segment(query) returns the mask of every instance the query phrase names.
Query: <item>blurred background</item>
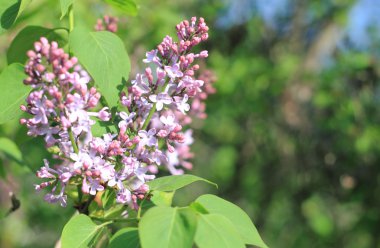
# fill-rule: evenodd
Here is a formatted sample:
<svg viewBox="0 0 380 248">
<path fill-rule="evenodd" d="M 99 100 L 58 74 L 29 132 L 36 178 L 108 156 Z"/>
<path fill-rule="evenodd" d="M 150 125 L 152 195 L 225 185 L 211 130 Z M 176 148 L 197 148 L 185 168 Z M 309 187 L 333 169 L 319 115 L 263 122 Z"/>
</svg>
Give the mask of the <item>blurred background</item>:
<svg viewBox="0 0 380 248">
<path fill-rule="evenodd" d="M 215 193 L 241 206 L 252 218 L 264 240 L 271 247 L 372 247 L 380 247 L 380 2 L 376 0 L 182 0 L 160 1 L 156 0 L 136 1 L 140 8 L 137 17 L 122 16 L 99 0 L 82 0 L 75 3 L 75 22 L 91 27 L 105 14 L 118 16 L 120 20 L 118 34 L 124 41 L 132 61 L 132 75 L 142 69 L 145 52 L 154 48 L 166 34 L 175 35 L 174 25 L 193 16 L 203 16 L 210 27 L 210 38 L 203 48 L 209 50 L 209 57 L 204 66 L 214 71 L 218 78 L 215 85 L 218 92 L 207 100 L 207 120 L 195 121 L 194 169 L 191 173 L 210 179 L 219 185 L 219 191 L 197 184 L 177 193 L 177 204 L 192 201 L 198 194 L 209 192 Z M 65 209 L 45 203 L 41 194 L 35 194 L 33 185 L 37 180 L 33 172 L 42 165 L 42 159 L 48 156 L 41 141 L 25 137 L 26 130 L 15 121 L 0 126 L 0 135 L 12 139 L 21 149 L 25 161 L 22 166 L 0 153 L 0 212 L 3 216 L 11 206 L 9 192 L 14 192 L 21 202 L 21 208 L 0 221 L 0 247 L 52 247 L 59 236 L 64 224 L 74 211 L 70 208 Z M 60 21 L 60 7 L 56 0 L 34 0 L 13 28 L 0 36 L 0 71 L 6 64 L 6 51 L 15 35 L 26 25 L 41 25 L 47 27 L 68 26 L 66 18 Z"/>
</svg>

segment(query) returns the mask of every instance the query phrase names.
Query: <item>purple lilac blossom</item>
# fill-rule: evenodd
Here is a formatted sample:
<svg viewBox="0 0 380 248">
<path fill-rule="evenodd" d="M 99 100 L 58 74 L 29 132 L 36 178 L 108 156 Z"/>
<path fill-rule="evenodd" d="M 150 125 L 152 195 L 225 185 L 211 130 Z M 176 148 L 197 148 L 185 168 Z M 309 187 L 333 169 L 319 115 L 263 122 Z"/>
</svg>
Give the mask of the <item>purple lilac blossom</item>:
<svg viewBox="0 0 380 248">
<path fill-rule="evenodd" d="M 171 174 L 183 174 L 185 169 L 191 169 L 192 165 L 188 160 L 194 157 L 189 148 L 193 141 L 191 129 L 183 130 L 183 126 L 191 123 L 192 117 L 204 118 L 204 100 L 216 90 L 210 84 L 215 80 L 211 73 L 201 73 L 198 78 L 195 77 L 200 66 L 193 61 L 209 56 L 206 50 L 196 54 L 191 52 L 192 48 L 208 38 L 208 28 L 203 18 L 193 18 L 189 21 L 184 21 L 176 26 L 178 41 L 168 36 L 154 50 L 147 52 L 144 61 L 148 66 L 143 73 L 137 75 L 128 88 L 128 94 L 122 93 L 120 99 L 124 109 L 112 116 L 109 110 L 112 106 L 99 107 L 98 103 L 101 96 L 94 87 L 90 87 L 91 79 L 85 70 L 80 67 L 76 58 L 68 55 L 54 42 L 49 43 L 45 37 L 35 44 L 35 49 L 28 52 L 29 60 L 25 68 L 28 78 L 24 81 L 34 89 L 28 97 L 26 106 L 21 106 L 22 110 L 33 116 L 19 121 L 28 127 L 28 136 L 44 136 L 47 146 L 57 146 L 60 152 L 54 157 L 62 162 L 50 167 L 48 162 L 36 173 L 39 178 L 49 180 L 35 186 L 37 191 L 51 186 L 50 192 L 44 197 L 46 201 L 66 206 L 67 202 L 66 190 L 68 185 L 79 183 L 82 193 L 94 196 L 107 190 L 116 190 L 116 202 L 130 206 L 133 210 L 138 208 L 138 199 L 143 199 L 149 191 L 147 181 L 154 179 L 159 167 L 165 166 Z M 92 126 L 97 122 L 113 122 L 118 133 L 105 133 L 100 137 L 93 137 Z"/>
</svg>

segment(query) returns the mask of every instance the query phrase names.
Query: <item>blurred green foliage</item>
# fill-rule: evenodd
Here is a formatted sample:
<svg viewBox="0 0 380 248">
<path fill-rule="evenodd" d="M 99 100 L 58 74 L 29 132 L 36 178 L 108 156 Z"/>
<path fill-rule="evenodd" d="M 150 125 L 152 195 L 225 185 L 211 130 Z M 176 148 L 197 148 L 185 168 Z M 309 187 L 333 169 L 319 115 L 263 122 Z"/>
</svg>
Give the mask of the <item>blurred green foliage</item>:
<svg viewBox="0 0 380 248">
<path fill-rule="evenodd" d="M 185 17 L 204 16 L 210 28 L 210 38 L 204 48 L 209 50 L 208 68 L 214 70 L 218 78 L 216 85 L 218 92 L 209 98 L 207 107 L 208 119 L 193 123 L 197 128 L 193 150 L 195 154 L 193 173 L 218 183 L 221 196 L 239 205 L 251 216 L 265 242 L 271 247 L 380 247 L 380 172 L 380 107 L 380 62 L 376 54 L 380 46 L 374 46 L 366 50 L 358 50 L 349 46 L 344 49 L 339 48 L 336 41 L 347 24 L 348 13 L 355 1 L 291 1 L 292 14 L 282 18 L 281 22 L 286 29 L 280 31 L 268 25 L 256 14 L 241 24 L 226 26 L 216 25 L 229 7 L 226 1 L 211 0 L 207 1 L 161 1 L 153 0 L 136 2 L 139 7 L 137 17 L 124 17 L 100 0 L 76 1 L 75 10 L 75 23 L 92 27 L 103 14 L 117 15 L 120 19 L 118 35 L 122 37 L 130 55 L 133 75 L 143 68 L 142 60 L 146 51 L 154 48 L 166 34 L 175 35 L 174 26 Z M 21 201 L 21 208 L 0 221 L 0 247 L 52 247 L 58 238 L 65 222 L 74 211 L 69 207 L 65 209 L 44 203 L 41 195 L 35 194 L 33 186 L 37 179 L 32 175 L 47 155 L 41 140 L 25 137 L 26 130 L 15 120 L 0 127 L 0 135 L 16 142 L 21 148 L 25 164 L 21 164 L 1 152 L 0 174 L 7 177 L 0 180 L 0 213 L 5 214 L 12 204 L 7 192 L 13 191 Z M 13 27 L 0 36 L 0 69 L 6 66 L 6 51 L 15 35 L 26 25 L 41 25 L 48 28 L 67 26 L 67 19 L 60 20 L 60 7 L 57 1 L 32 1 Z M 201 192 L 213 190 L 200 184 L 191 191 L 182 189 L 176 196 L 178 202 L 190 202 Z"/>
</svg>

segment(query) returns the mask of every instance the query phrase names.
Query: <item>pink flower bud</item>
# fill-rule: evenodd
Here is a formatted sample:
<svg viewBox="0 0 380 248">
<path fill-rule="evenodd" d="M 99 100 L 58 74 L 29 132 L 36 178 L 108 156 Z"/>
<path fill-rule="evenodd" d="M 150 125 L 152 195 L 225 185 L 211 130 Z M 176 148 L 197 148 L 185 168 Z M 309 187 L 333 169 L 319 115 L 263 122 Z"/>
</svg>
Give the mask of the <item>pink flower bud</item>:
<svg viewBox="0 0 380 248">
<path fill-rule="evenodd" d="M 102 120 L 103 121 L 109 121 L 111 117 L 111 114 L 107 111 L 108 109 L 108 107 L 104 107 L 104 108 L 100 110 L 98 114 L 98 118 Z"/>
<path fill-rule="evenodd" d="M 200 57 L 203 58 L 207 58 L 208 56 L 208 51 L 206 50 L 200 52 Z"/>
<path fill-rule="evenodd" d="M 68 104 L 73 103 L 75 98 L 74 97 L 73 95 L 69 94 L 68 94 L 66 98 L 66 104 Z"/>
<path fill-rule="evenodd" d="M 39 42 L 35 42 L 34 45 L 35 51 L 40 52 L 42 48 L 42 44 Z"/>
<path fill-rule="evenodd" d="M 27 122 L 27 120 L 23 118 L 24 119 L 20 119 L 20 123 L 21 125 L 25 125 Z"/>
<path fill-rule="evenodd" d="M 45 99 L 45 104 L 47 108 L 54 108 L 54 103 L 51 101 L 47 99 L 46 101 Z"/>
<path fill-rule="evenodd" d="M 173 146 L 172 146 L 168 143 L 167 142 L 168 151 L 171 153 L 173 153 L 175 150 Z"/>
<path fill-rule="evenodd" d="M 140 142 L 140 137 L 139 136 L 135 136 L 132 141 L 135 145 L 136 144 Z"/>
<path fill-rule="evenodd" d="M 27 50 L 27 55 L 30 59 L 35 57 L 36 55 L 36 54 L 33 50 L 29 50 L 28 52 Z"/>
<path fill-rule="evenodd" d="M 62 126 L 66 131 L 71 125 L 71 121 L 70 123 L 69 119 L 64 116 L 61 116 L 61 122 Z"/>
<path fill-rule="evenodd" d="M 26 112 L 27 111 L 27 107 L 25 105 L 21 105 L 20 108 L 21 111 Z M 24 120 L 25 120 L 25 119 L 24 118 Z"/>
<path fill-rule="evenodd" d="M 157 134 L 158 137 L 163 138 L 167 136 L 168 134 L 167 130 L 161 129 L 163 130 L 160 130 Z"/>
<path fill-rule="evenodd" d="M 127 141 L 129 142 L 126 142 L 126 146 L 129 147 L 133 146 L 135 144 L 131 141 Z"/>
<path fill-rule="evenodd" d="M 176 125 L 173 131 L 173 132 L 177 132 L 176 133 L 182 130 L 182 126 L 178 124 L 179 125 Z"/>
</svg>

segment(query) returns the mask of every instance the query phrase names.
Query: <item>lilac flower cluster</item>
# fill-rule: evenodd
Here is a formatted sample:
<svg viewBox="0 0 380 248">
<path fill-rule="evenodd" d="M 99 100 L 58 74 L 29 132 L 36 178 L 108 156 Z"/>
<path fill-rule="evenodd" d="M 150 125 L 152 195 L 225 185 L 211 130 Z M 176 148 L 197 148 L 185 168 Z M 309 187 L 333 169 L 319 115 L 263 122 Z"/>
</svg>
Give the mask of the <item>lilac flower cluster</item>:
<svg viewBox="0 0 380 248">
<path fill-rule="evenodd" d="M 105 15 L 102 19 L 98 19 L 96 24 L 94 28 L 95 28 L 96 31 L 102 31 L 106 30 L 114 33 L 117 32 L 118 28 L 118 18 Z"/>
<path fill-rule="evenodd" d="M 29 95 L 26 100 L 27 106 L 22 105 L 20 109 L 33 115 L 33 118 L 27 119 L 21 119 L 21 124 L 25 124 L 28 128 L 28 135 L 35 136 L 39 135 L 44 136 L 47 146 L 52 146 L 58 143 L 61 147 L 61 151 L 70 151 L 69 147 L 64 141 L 69 141 L 69 135 L 68 130 L 71 130 L 74 135 L 78 136 L 81 134 L 86 136 L 88 140 L 91 139 L 91 126 L 96 122 L 90 119 L 90 116 L 96 116 L 104 120 L 109 120 L 109 114 L 106 107 L 97 113 L 87 111 L 96 106 L 100 98 L 100 94 L 93 86 L 89 89 L 87 85 L 90 79 L 87 73 L 78 65 L 75 57 L 70 58 L 58 45 L 56 42 L 49 43 L 46 38 L 42 38 L 34 44 L 35 50 L 28 51 L 29 60 L 24 70 L 28 76 L 24 81 L 25 84 L 29 85 L 34 89 Z"/>
<path fill-rule="evenodd" d="M 189 21 L 184 21 L 176 26 L 179 41 L 175 42 L 170 36 L 166 36 L 156 49 L 148 52 L 143 62 L 149 65 L 142 74 L 137 74 L 128 89 L 128 94 L 122 93 L 120 99 L 124 109 L 112 117 L 106 105 L 101 109 L 97 106 L 101 95 L 94 87 L 88 87 L 91 79 L 88 75 L 77 63 L 77 59 L 68 55 L 54 42 L 50 43 L 44 38 L 35 43 L 35 50 L 28 52 L 29 60 L 25 68 L 28 77 L 24 82 L 33 88 L 27 99 L 27 106 L 21 106 L 22 110 L 32 115 L 30 119 L 20 119 L 21 123 L 27 126 L 29 136 L 43 136 L 48 147 L 55 146 L 59 148 L 59 152 L 55 156 L 60 162 L 51 167 L 48 162 L 37 172 L 37 176 L 47 181 L 35 186 L 38 191 L 49 186 L 51 190 L 44 198 L 50 203 L 58 202 L 66 207 L 68 186 L 73 185 L 79 187 L 82 193 L 94 196 L 108 189 L 116 191 L 116 202 L 127 204 L 133 209 L 138 209 L 138 199 L 143 199 L 149 190 L 146 182 L 155 178 L 159 166 L 163 165 L 173 174 L 183 174 L 185 169 L 191 169 L 192 165 L 189 161 L 193 156 L 189 149 L 193 141 L 191 129 L 184 130 L 183 126 L 191 123 L 191 116 L 205 118 L 203 101 L 215 91 L 211 85 L 215 77 L 208 71 L 195 78 L 200 65 L 194 63 L 195 59 L 208 57 L 207 50 L 192 54 L 191 49 L 208 38 L 208 28 L 202 17 L 198 20 L 194 17 Z M 108 121 L 113 120 L 118 133 L 106 133 L 101 137 L 93 137 L 90 127 L 98 121 Z"/>
<path fill-rule="evenodd" d="M 197 104 L 195 99 L 205 98 L 208 92 L 203 92 L 205 81 L 194 77 L 200 66 L 193 62 L 199 58 L 205 58 L 209 55 L 206 50 L 196 54 L 191 52 L 192 48 L 208 38 L 208 27 L 203 18 L 192 17 L 190 21 L 185 20 L 176 26 L 178 41 L 174 41 L 172 37 L 166 36 L 156 49 L 146 53 L 146 58 L 142 61 L 149 65 L 142 74 L 137 74 L 128 90 L 128 95 L 122 96 L 121 101 L 133 117 L 132 128 L 137 130 L 144 129 L 138 133 L 150 138 L 149 149 L 144 149 L 135 153 L 138 158 L 148 162 L 150 171 L 154 173 L 157 169 L 157 165 L 165 165 L 172 174 L 180 174 L 184 173 L 182 168 L 191 169 L 193 165 L 187 160 L 193 157 L 189 147 L 193 141 L 190 129 L 182 133 L 183 126 L 191 122 L 191 117 L 187 114 L 190 110 L 190 104 Z M 201 113 L 201 103 L 196 108 Z M 143 130 L 148 128 L 148 132 Z"/>
<path fill-rule="evenodd" d="M 22 105 L 20 109 L 32 115 L 32 118 L 19 120 L 28 127 L 28 135 L 35 136 L 43 136 L 48 147 L 55 145 L 59 147 L 60 152 L 57 158 L 61 160 L 60 164 L 51 168 L 45 159 L 45 165 L 37 173 L 37 177 L 50 180 L 35 186 L 38 191 L 48 186 L 52 186 L 51 192 L 44 197 L 50 203 L 59 202 L 62 206 L 66 205 L 67 197 L 65 193 L 66 186 L 70 183 L 75 183 L 81 185 L 82 193 L 94 195 L 99 191 L 103 191 L 105 186 L 114 187 L 118 190 L 118 201 L 122 203 L 128 203 L 136 207 L 137 197 L 147 190 L 144 184 L 146 178 L 151 180 L 152 176 L 145 175 L 146 169 L 142 167 L 136 158 L 126 155 L 126 147 L 134 146 L 139 140 L 138 136 L 132 140 L 125 134 L 126 130 L 122 128 L 119 136 L 115 139 L 114 135 L 106 134 L 101 138 L 92 136 L 91 127 L 96 122 L 90 117 L 95 117 L 102 121 L 108 121 L 111 116 L 106 106 L 96 113 L 89 110 L 96 107 L 101 96 L 94 87 L 88 88 L 90 76 L 76 64 L 78 60 L 74 57 L 70 58 L 63 50 L 59 48 L 56 42 L 49 43 L 45 37 L 35 44 L 35 50 L 28 52 L 29 60 L 25 68 L 28 78 L 23 82 L 34 89 L 26 99 L 27 106 Z M 121 156 L 122 169 L 116 170 L 117 156 Z"/>
</svg>

